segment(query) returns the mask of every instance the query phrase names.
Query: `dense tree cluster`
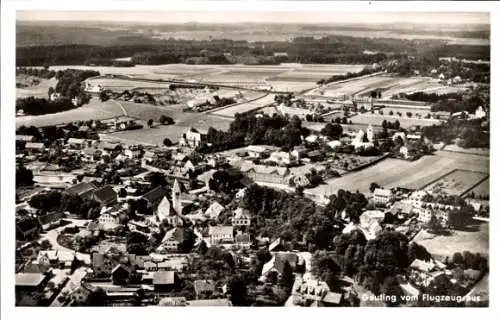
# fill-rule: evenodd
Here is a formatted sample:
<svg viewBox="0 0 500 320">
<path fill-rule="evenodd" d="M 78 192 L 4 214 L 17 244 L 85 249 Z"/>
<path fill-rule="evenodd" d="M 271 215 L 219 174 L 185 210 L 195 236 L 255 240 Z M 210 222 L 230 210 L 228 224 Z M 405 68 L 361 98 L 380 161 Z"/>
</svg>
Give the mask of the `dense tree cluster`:
<svg viewBox="0 0 500 320">
<path fill-rule="evenodd" d="M 16 187 L 33 185 L 33 172 L 25 167 L 21 165 L 16 167 Z"/>
<path fill-rule="evenodd" d="M 432 141 L 441 141 L 448 144 L 455 140 L 460 147 L 467 148 L 479 148 L 484 147 L 489 148 L 490 141 L 489 140 L 489 132 L 484 130 L 480 120 L 469 120 L 451 119 L 444 124 L 440 125 L 427 126 L 422 128 L 422 136 Z"/>
<path fill-rule="evenodd" d="M 43 68 L 34 68 L 20 67 L 16 68 L 16 75 L 27 75 L 36 77 L 40 78 L 49 79 L 55 77 L 56 73 L 54 70 L 49 70 L 48 66 L 47 66 Z"/>
<path fill-rule="evenodd" d="M 344 75 L 334 75 L 329 78 L 317 81 L 317 84 L 320 85 L 327 84 L 333 82 L 341 81 L 349 79 L 364 76 L 381 70 L 375 69 L 366 68 L 358 72 L 349 72 Z M 375 62 L 379 62 L 381 60 L 379 60 Z"/>
<path fill-rule="evenodd" d="M 65 193 L 61 193 L 57 191 L 49 191 L 51 192 L 41 193 L 32 196 L 28 202 L 32 207 L 40 210 L 43 212 L 49 212 L 58 210 L 71 212 L 71 214 L 75 214 L 85 219 L 95 218 L 98 213 L 95 209 L 99 208 L 100 204 L 93 200 L 85 200 L 77 195 L 70 195 Z"/>
<path fill-rule="evenodd" d="M 302 143 L 301 136 L 309 133 L 308 129 L 303 127 L 300 119 L 296 115 L 290 119 L 286 117 L 275 114 L 273 116 L 265 115 L 258 117 L 252 114 L 244 115 L 236 114 L 235 120 L 231 124 L 228 132 L 224 132 L 210 127 L 207 133 L 207 141 L 211 146 L 205 145 L 200 148 L 200 152 L 213 152 L 255 144 L 273 145 L 281 147 L 285 150 L 289 150 Z"/>
<path fill-rule="evenodd" d="M 60 112 L 70 110 L 75 108 L 70 99 L 66 98 L 62 98 L 55 101 L 50 101 L 46 99 L 42 98 L 35 98 L 31 96 L 26 98 L 18 98 L 16 101 L 16 111 L 23 110 L 25 115 L 40 115 Z"/>
<path fill-rule="evenodd" d="M 56 73 L 56 77 L 58 81 L 56 86 L 55 91 L 66 97 L 83 96 L 82 80 L 83 81 L 91 77 L 99 76 L 101 74 L 97 71 L 89 70 L 65 69 L 67 70 L 61 70 Z"/>
<path fill-rule="evenodd" d="M 342 126 L 339 124 L 335 124 L 329 123 L 325 125 L 326 126 L 322 129 L 321 130 L 321 134 L 322 134 L 336 140 L 340 138 L 342 136 L 343 130 Z"/>
<path fill-rule="evenodd" d="M 222 192 L 228 194 L 233 194 L 243 187 L 241 181 L 243 178 L 243 174 L 237 170 L 233 169 L 229 170 L 219 170 L 214 173 L 212 177 L 209 181 L 210 190 L 213 190 L 217 192 Z"/>
</svg>

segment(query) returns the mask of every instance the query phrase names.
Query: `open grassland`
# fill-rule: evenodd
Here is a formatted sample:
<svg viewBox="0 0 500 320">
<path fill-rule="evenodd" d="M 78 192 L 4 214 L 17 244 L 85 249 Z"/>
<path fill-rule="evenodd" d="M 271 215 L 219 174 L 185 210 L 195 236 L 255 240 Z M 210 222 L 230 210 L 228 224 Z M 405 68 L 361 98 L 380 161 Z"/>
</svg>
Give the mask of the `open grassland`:
<svg viewBox="0 0 500 320">
<path fill-rule="evenodd" d="M 472 188 L 483 180 L 488 177 L 488 174 L 483 172 L 460 170 L 455 170 L 425 188 L 427 190 L 431 192 L 438 193 L 443 193 L 451 195 L 461 195 Z"/>
<path fill-rule="evenodd" d="M 316 188 L 305 191 L 313 194 L 320 195 L 326 194 L 327 195 L 334 194 L 341 188 L 352 191 L 359 190 L 360 192 L 369 193 L 369 187 L 371 182 L 375 182 L 386 188 L 399 187 L 411 189 L 420 189 L 447 173 L 455 169 L 471 170 L 484 172 L 488 172 L 488 159 L 483 157 L 483 159 L 472 159 L 440 156 L 438 151 L 437 155 L 425 156 L 415 161 L 408 161 L 396 159 L 386 159 L 374 165 L 359 171 L 349 173 L 339 178 L 329 180 L 326 185 L 321 185 Z"/>
<path fill-rule="evenodd" d="M 452 257 L 455 252 L 469 251 L 473 253 L 479 253 L 485 255 L 489 255 L 489 223 L 475 220 L 474 225 L 470 226 L 467 231 L 457 230 L 453 230 L 451 235 L 435 235 L 429 234 L 425 231 L 421 231 L 414 239 L 415 242 L 423 246 L 432 254 L 441 257 Z"/>
<path fill-rule="evenodd" d="M 23 88 L 16 88 L 16 98 L 26 98 L 32 96 L 38 98 L 48 98 L 48 91 L 49 87 L 56 88 L 57 81 L 55 78 L 47 79 L 40 78 L 29 76 L 29 77 L 22 75 L 16 77 L 16 83 L 24 84 L 29 85 L 31 81 L 35 79 L 40 82 L 36 85 L 30 86 Z"/>
<path fill-rule="evenodd" d="M 385 120 L 393 122 L 397 120 L 400 122 L 401 127 L 406 128 L 413 126 L 431 126 L 435 124 L 439 124 L 442 120 L 433 119 L 417 118 L 414 113 L 411 118 L 406 116 L 406 112 L 400 117 L 396 115 L 388 115 L 386 111 L 383 115 L 379 115 L 376 110 L 376 113 L 374 114 L 369 113 L 359 114 L 349 118 L 354 124 L 379 125 Z M 422 117 L 426 115 L 426 113 L 421 113 Z"/>
<path fill-rule="evenodd" d="M 219 109 L 212 114 L 227 117 L 233 117 L 237 113 L 242 113 L 251 111 L 265 106 L 270 104 L 274 102 L 274 95 L 267 95 L 263 97 L 256 100 L 245 103 L 235 105 L 227 108 Z"/>
<path fill-rule="evenodd" d="M 231 121 L 227 119 L 206 114 L 192 113 L 179 119 L 175 119 L 176 123 L 172 125 L 165 126 L 161 125 L 157 125 L 152 128 L 146 126 L 142 129 L 136 130 L 118 132 L 107 135 L 107 137 L 126 143 L 141 143 L 163 145 L 163 139 L 168 138 L 174 143 L 178 142 L 182 135 L 191 128 L 195 128 L 203 132 L 212 127 L 222 130 L 228 130 Z M 157 115 L 154 119 L 158 119 Z"/>
<path fill-rule="evenodd" d="M 35 126 L 39 127 L 46 126 L 64 124 L 80 120 L 84 121 L 89 120 L 101 120 L 108 119 L 124 115 L 123 111 L 115 101 L 100 102 L 98 99 L 94 98 L 89 103 L 77 108 L 59 113 L 34 116 L 28 116 L 16 117 L 16 127 L 25 126 Z"/>
</svg>

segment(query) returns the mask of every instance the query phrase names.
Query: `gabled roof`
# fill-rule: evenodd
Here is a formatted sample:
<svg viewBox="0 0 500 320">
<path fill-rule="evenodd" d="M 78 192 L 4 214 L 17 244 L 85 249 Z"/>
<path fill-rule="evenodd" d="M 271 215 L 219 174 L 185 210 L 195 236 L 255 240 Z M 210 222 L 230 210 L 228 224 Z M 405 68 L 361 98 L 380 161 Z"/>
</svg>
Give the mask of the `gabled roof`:
<svg viewBox="0 0 500 320">
<path fill-rule="evenodd" d="M 102 201 L 104 202 L 108 201 L 112 199 L 116 199 L 117 198 L 117 194 L 111 186 L 106 186 L 98 190 L 94 193 L 94 195 L 97 199 Z"/>
<path fill-rule="evenodd" d="M 70 144 L 81 144 L 85 143 L 85 139 L 73 138 L 69 138 L 67 143 Z"/>
<path fill-rule="evenodd" d="M 16 286 L 23 286 L 27 287 L 28 286 L 35 287 L 41 284 L 44 279 L 45 279 L 45 275 L 38 273 L 16 273 L 15 278 L 15 282 Z"/>
<path fill-rule="evenodd" d="M 153 284 L 155 285 L 159 285 L 174 284 L 175 282 L 175 272 L 173 271 L 158 271 L 154 273 L 153 278 Z"/>
<path fill-rule="evenodd" d="M 53 213 L 50 213 L 45 215 L 39 216 L 38 215 L 38 220 L 41 225 L 45 225 L 59 220 L 63 218 L 64 216 L 64 212 L 57 212 Z"/>
<path fill-rule="evenodd" d="M 249 211 L 240 207 L 234 211 L 234 215 L 233 218 L 236 219 L 241 219 L 250 218 L 250 214 Z"/>
<path fill-rule="evenodd" d="M 392 193 L 390 189 L 376 188 L 374 191 L 374 195 L 376 196 L 380 196 L 389 197 L 393 194 Z"/>
<path fill-rule="evenodd" d="M 209 234 L 210 236 L 218 234 L 223 234 L 233 236 L 233 226 L 209 226 Z"/>
<path fill-rule="evenodd" d="M 215 289 L 215 282 L 212 280 L 211 279 L 207 280 L 206 279 L 204 280 L 195 280 L 193 284 L 194 285 L 194 289 L 197 294 L 205 292 L 213 292 Z"/>
<path fill-rule="evenodd" d="M 322 300 L 324 302 L 334 304 L 340 304 L 342 298 L 342 294 L 340 293 L 332 292 L 328 292 Z"/>
<path fill-rule="evenodd" d="M 38 226 L 36 221 L 37 220 L 28 218 L 29 219 L 22 219 L 17 221 L 16 223 L 16 227 L 19 228 L 20 231 L 25 232 L 29 231 Z"/>
<path fill-rule="evenodd" d="M 201 307 L 216 306 L 221 307 L 228 306 L 232 306 L 232 304 L 230 300 L 226 299 L 208 299 L 204 300 L 195 300 L 187 301 L 187 305 L 190 306 L 197 306 Z"/>
<path fill-rule="evenodd" d="M 162 186 L 159 186 L 151 190 L 141 197 L 151 203 L 153 203 L 161 199 L 165 196 L 167 192 L 166 191 Z"/>
<path fill-rule="evenodd" d="M 213 202 L 205 212 L 205 215 L 207 215 L 211 217 L 213 219 L 217 219 L 220 214 L 224 209 L 224 207 L 216 201 L 214 202 Z"/>
<path fill-rule="evenodd" d="M 78 196 L 80 196 L 88 192 L 94 191 L 98 189 L 97 188 L 93 183 L 86 182 L 82 182 L 72 186 L 65 191 L 72 194 L 80 195 Z"/>
<path fill-rule="evenodd" d="M 45 147 L 43 143 L 27 142 L 25 146 L 26 149 L 44 149 Z"/>
<path fill-rule="evenodd" d="M 121 263 L 117 265 L 112 269 L 112 274 L 116 272 L 117 270 L 122 269 L 128 273 L 131 273 L 131 268 L 128 266 L 124 264 Z"/>
</svg>

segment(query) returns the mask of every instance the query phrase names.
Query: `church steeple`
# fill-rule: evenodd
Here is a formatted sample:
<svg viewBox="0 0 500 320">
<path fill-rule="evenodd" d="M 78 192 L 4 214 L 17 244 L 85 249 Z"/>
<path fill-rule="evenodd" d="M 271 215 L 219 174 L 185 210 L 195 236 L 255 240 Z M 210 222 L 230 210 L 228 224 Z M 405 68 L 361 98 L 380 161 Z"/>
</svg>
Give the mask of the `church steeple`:
<svg viewBox="0 0 500 320">
<path fill-rule="evenodd" d="M 177 179 L 175 179 L 172 189 L 172 205 L 177 214 L 182 214 L 182 206 L 180 198 L 181 192 L 180 184 L 179 183 Z"/>
</svg>

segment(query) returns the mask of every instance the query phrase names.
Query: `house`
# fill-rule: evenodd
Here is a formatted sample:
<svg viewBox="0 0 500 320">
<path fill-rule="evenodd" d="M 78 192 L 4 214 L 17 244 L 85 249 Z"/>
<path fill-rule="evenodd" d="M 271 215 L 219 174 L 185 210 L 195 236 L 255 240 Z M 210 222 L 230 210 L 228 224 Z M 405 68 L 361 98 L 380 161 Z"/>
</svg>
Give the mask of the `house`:
<svg viewBox="0 0 500 320">
<path fill-rule="evenodd" d="M 288 266 L 292 272 L 302 273 L 305 269 L 305 261 L 300 256 L 295 253 L 291 252 L 275 252 L 271 260 L 265 264 L 262 269 L 262 279 L 268 279 L 274 272 L 279 280 L 288 264 Z"/>
<path fill-rule="evenodd" d="M 30 303 L 22 303 L 23 299 L 26 294 L 31 294 L 37 292 L 42 292 L 43 288 L 45 287 L 49 280 L 49 274 L 33 273 L 15 273 L 15 286 L 16 302 L 16 306 L 30 305 Z"/>
<path fill-rule="evenodd" d="M 196 148 L 206 141 L 206 134 L 202 134 L 197 130 L 193 128 L 190 128 L 181 138 L 179 142 L 180 147 L 181 146 L 185 146 L 193 148 Z"/>
<path fill-rule="evenodd" d="M 302 145 L 298 145 L 300 146 L 295 146 L 292 152 L 293 155 L 299 159 L 306 157 L 308 151 L 307 147 L 306 147 Z"/>
<path fill-rule="evenodd" d="M 210 244 L 227 243 L 231 243 L 234 241 L 233 230 L 233 226 L 209 226 L 209 232 Z"/>
<path fill-rule="evenodd" d="M 79 107 L 77 106 L 81 106 L 82 102 L 82 98 L 80 96 L 77 96 L 73 97 L 71 101 L 73 105 Z"/>
<path fill-rule="evenodd" d="M 154 210 L 156 209 L 162 200 L 166 195 L 166 189 L 161 186 L 157 186 L 157 187 L 151 190 L 145 194 L 141 197 L 142 199 L 146 200 L 148 207 Z"/>
<path fill-rule="evenodd" d="M 288 53 L 286 52 L 274 52 L 273 55 L 275 57 L 288 57 Z"/>
<path fill-rule="evenodd" d="M 329 305 L 339 305 L 342 300 L 342 294 L 335 292 L 331 292 L 330 287 L 324 281 L 320 281 L 315 279 L 306 280 L 297 278 L 294 284 L 292 291 L 292 295 L 294 298 L 298 298 L 302 300 L 307 300 L 315 302 L 322 302 Z"/>
<path fill-rule="evenodd" d="M 17 135 L 15 136 L 16 142 L 33 142 L 35 139 L 35 137 L 30 135 Z"/>
<path fill-rule="evenodd" d="M 176 283 L 176 275 L 174 271 L 156 271 L 153 275 L 153 282 L 154 290 L 157 292 L 162 292 L 169 291 L 175 287 Z"/>
<path fill-rule="evenodd" d="M 91 291 L 84 286 L 80 285 L 73 289 L 70 293 L 70 298 L 75 305 L 81 305 L 85 303 L 86 303 L 91 292 Z"/>
<path fill-rule="evenodd" d="M 224 207 L 216 201 L 214 202 L 213 202 L 205 212 L 205 215 L 209 217 L 215 221 L 224 210 Z"/>
<path fill-rule="evenodd" d="M 277 239 L 273 241 L 273 242 L 269 244 L 268 248 L 269 252 L 278 251 L 283 250 L 283 240 L 281 238 L 277 238 Z"/>
<path fill-rule="evenodd" d="M 128 283 L 132 274 L 132 269 L 128 266 L 124 264 L 120 263 L 113 268 L 111 272 L 111 276 L 113 284 L 117 285 L 121 285 L 126 284 Z"/>
<path fill-rule="evenodd" d="M 312 161 L 318 161 L 322 160 L 323 157 L 323 153 L 319 150 L 315 150 L 307 153 L 307 158 L 308 158 Z"/>
<path fill-rule="evenodd" d="M 288 168 L 276 167 L 270 167 L 258 165 L 249 165 L 243 164 L 240 169 L 242 173 L 246 174 L 249 178 L 255 181 L 271 183 L 278 184 L 283 184 L 288 185 L 290 177 L 290 171 Z"/>
<path fill-rule="evenodd" d="M 435 265 L 432 261 L 428 262 L 419 259 L 415 259 L 410 265 L 409 268 L 412 269 L 422 272 L 428 273 L 434 270 L 435 270 L 436 266 Z"/>
<path fill-rule="evenodd" d="M 209 156 L 206 161 L 207 165 L 211 168 L 215 168 L 214 169 L 224 165 L 227 161 L 225 157 L 219 156 Z"/>
<path fill-rule="evenodd" d="M 390 189 L 376 188 L 373 193 L 373 200 L 375 204 L 385 205 L 384 206 L 393 201 L 393 194 L 391 190 Z"/>
<path fill-rule="evenodd" d="M 185 306 L 187 305 L 187 301 L 185 297 L 165 297 L 160 300 L 158 304 L 160 306 L 170 306 L 168 307 L 175 306 Z"/>
<path fill-rule="evenodd" d="M 93 272 L 96 277 L 101 277 L 106 278 L 110 276 L 112 271 L 117 264 L 119 264 L 119 259 L 113 259 L 107 255 L 102 253 L 98 253 L 94 252 L 91 256 L 91 264 Z"/>
<path fill-rule="evenodd" d="M 248 154 L 249 157 L 259 159 L 263 159 L 269 157 L 270 153 L 270 151 L 268 147 L 264 146 L 249 145 L 245 149 Z"/>
<path fill-rule="evenodd" d="M 215 291 L 215 283 L 214 281 L 209 279 L 210 280 L 195 280 L 193 284 L 196 297 L 197 301 L 199 299 L 203 299 L 210 298 L 211 296 Z"/>
<path fill-rule="evenodd" d="M 474 116 L 475 119 L 482 119 L 486 117 L 486 113 L 483 107 L 481 106 L 479 106 L 476 110 Z"/>
<path fill-rule="evenodd" d="M 40 230 L 39 229 L 39 225 L 37 220 L 30 218 L 24 218 L 16 221 L 16 238 L 19 239 L 32 239 L 38 236 Z"/>
<path fill-rule="evenodd" d="M 174 226 L 182 224 L 182 215 L 183 205 L 181 199 L 181 190 L 179 182 L 176 179 L 172 188 L 172 199 L 170 202 L 165 195 L 158 206 L 157 213 L 158 221 L 162 221 L 166 219 L 170 225 L 174 225 Z"/>
<path fill-rule="evenodd" d="M 118 198 L 117 194 L 111 186 L 106 186 L 100 189 L 99 189 L 93 193 L 92 199 L 98 202 L 103 206 L 109 206 L 114 204 L 118 202 Z"/>
<path fill-rule="evenodd" d="M 38 216 L 38 221 L 43 230 L 46 230 L 60 225 L 62 219 L 65 215 L 64 212 L 56 212 L 54 213 L 49 213 L 44 215 Z"/>
<path fill-rule="evenodd" d="M 103 230 L 112 230 L 119 226 L 119 217 L 110 213 L 104 213 L 99 216 L 97 220 Z"/>
<path fill-rule="evenodd" d="M 73 138 L 69 138 L 67 142 L 67 146 L 70 148 L 75 149 L 81 149 L 87 145 L 86 140 L 84 139 Z"/>
<path fill-rule="evenodd" d="M 190 160 L 189 160 L 187 161 L 186 161 L 182 169 L 185 171 L 183 172 L 191 172 L 197 174 L 201 173 L 207 170 L 208 169 L 208 165 L 207 164 L 202 162 L 195 164 Z"/>
<path fill-rule="evenodd" d="M 186 302 L 186 306 L 201 307 L 225 307 L 232 306 L 232 304 L 230 300 L 226 299 L 207 299 L 203 300 L 191 300 Z"/>
<path fill-rule="evenodd" d="M 251 217 L 249 211 L 240 207 L 234 211 L 232 219 L 232 225 L 235 226 L 249 226 L 251 223 Z"/>
<path fill-rule="evenodd" d="M 25 149 L 31 152 L 40 152 L 44 150 L 45 149 L 45 145 L 43 143 L 31 142 L 27 142 L 25 145 Z"/>
<path fill-rule="evenodd" d="M 68 188 L 65 192 L 72 195 L 76 195 L 80 197 L 84 200 L 91 199 L 93 195 L 93 194 L 97 189 L 97 188 L 93 183 L 81 182 Z"/>
<path fill-rule="evenodd" d="M 434 117 L 437 119 L 443 120 L 447 120 L 449 119 L 451 114 L 450 112 L 443 111 L 439 111 L 434 113 Z"/>
<path fill-rule="evenodd" d="M 53 92 L 50 96 L 50 101 L 55 101 L 61 98 L 61 94 L 57 92 Z"/>
<path fill-rule="evenodd" d="M 149 232 L 149 228 L 145 223 L 138 221 L 129 221 L 127 225 L 130 230 L 144 233 L 148 233 Z"/>
<path fill-rule="evenodd" d="M 342 142 L 338 140 L 332 140 L 334 141 L 330 141 L 326 144 L 332 149 L 335 149 L 340 147 L 342 146 Z"/>
<path fill-rule="evenodd" d="M 244 246 L 248 247 L 251 246 L 251 239 L 250 234 L 246 233 L 244 233 L 240 230 L 238 230 L 237 233 L 234 238 L 235 238 L 235 243 L 240 246 Z"/>
<path fill-rule="evenodd" d="M 278 151 L 270 154 L 270 157 L 266 160 L 268 161 L 276 163 L 282 166 L 286 166 L 298 163 L 298 158 L 291 153 L 293 152 L 286 152 Z"/>
<path fill-rule="evenodd" d="M 184 242 L 190 235 L 189 233 L 191 232 L 188 228 L 177 227 L 172 229 L 167 232 L 162 240 L 160 245 L 157 251 L 160 253 L 165 252 L 174 253 L 182 251 L 182 245 Z"/>
<path fill-rule="evenodd" d="M 385 213 L 379 210 L 370 210 L 366 211 L 360 215 L 360 226 L 363 228 L 368 228 L 373 224 L 371 223 L 376 222 L 380 223 L 384 220 L 385 216 Z"/>
</svg>

